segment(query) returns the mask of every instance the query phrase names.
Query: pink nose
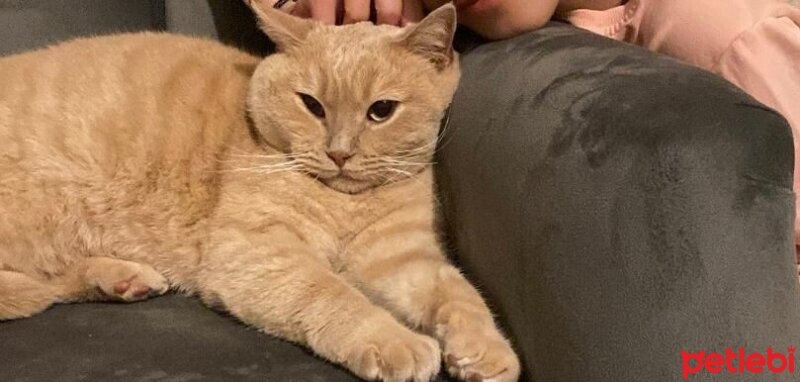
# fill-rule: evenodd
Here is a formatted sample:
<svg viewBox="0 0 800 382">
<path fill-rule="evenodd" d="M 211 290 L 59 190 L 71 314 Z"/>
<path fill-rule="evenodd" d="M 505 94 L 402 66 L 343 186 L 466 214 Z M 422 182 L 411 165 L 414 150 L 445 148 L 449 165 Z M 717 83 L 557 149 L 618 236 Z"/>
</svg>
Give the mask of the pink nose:
<svg viewBox="0 0 800 382">
<path fill-rule="evenodd" d="M 349 152 L 334 150 L 336 151 L 330 151 L 326 152 L 327 156 L 340 168 L 344 166 L 347 160 L 354 156 Z"/>
</svg>

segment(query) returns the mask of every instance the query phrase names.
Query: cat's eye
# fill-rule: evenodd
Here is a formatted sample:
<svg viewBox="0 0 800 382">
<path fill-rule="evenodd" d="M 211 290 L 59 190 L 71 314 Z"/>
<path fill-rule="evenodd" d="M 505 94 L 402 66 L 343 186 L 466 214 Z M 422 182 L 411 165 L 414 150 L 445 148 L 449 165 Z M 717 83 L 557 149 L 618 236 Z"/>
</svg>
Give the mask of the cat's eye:
<svg viewBox="0 0 800 382">
<path fill-rule="evenodd" d="M 308 110 L 315 116 L 320 119 L 324 119 L 326 115 L 325 110 L 322 104 L 314 97 L 307 94 L 302 93 L 298 93 L 302 101 Z"/>
<path fill-rule="evenodd" d="M 372 104 L 369 109 L 367 115 L 370 120 L 374 122 L 380 123 L 386 121 L 392 116 L 396 109 L 398 102 L 391 100 L 381 100 Z"/>
</svg>

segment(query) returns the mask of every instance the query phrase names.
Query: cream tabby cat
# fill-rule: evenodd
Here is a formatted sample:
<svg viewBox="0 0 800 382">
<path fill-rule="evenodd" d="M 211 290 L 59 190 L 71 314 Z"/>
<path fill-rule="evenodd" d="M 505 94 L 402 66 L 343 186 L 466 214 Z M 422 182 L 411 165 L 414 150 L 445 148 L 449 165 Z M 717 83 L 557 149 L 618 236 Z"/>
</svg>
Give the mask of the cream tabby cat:
<svg viewBox="0 0 800 382">
<path fill-rule="evenodd" d="M 438 372 L 442 353 L 449 371 L 462 380 L 516 381 L 520 364 L 479 294 L 443 256 L 435 232 L 431 164 L 440 120 L 456 88 L 459 76 L 458 60 L 452 48 L 456 11 L 449 4 L 417 24 L 403 29 L 366 23 L 342 27 L 325 26 L 254 5 L 266 33 L 278 44 L 279 52 L 262 60 L 215 42 L 163 34 L 135 34 L 77 40 L 51 48 L 0 60 L 0 320 L 30 316 L 55 303 L 103 299 L 138 300 L 174 288 L 199 295 L 208 304 L 226 309 L 243 321 L 272 334 L 304 345 L 366 379 L 427 381 Z"/>
</svg>

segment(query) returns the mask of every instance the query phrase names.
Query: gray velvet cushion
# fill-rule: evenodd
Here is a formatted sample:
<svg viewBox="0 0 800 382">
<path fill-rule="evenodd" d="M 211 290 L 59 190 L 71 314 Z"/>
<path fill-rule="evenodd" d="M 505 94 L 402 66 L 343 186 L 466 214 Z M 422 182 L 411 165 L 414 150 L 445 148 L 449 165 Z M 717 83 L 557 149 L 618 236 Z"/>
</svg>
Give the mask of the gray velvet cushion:
<svg viewBox="0 0 800 382">
<path fill-rule="evenodd" d="M 89 304 L 56 306 L 43 314 L 27 319 L 0 323 L 0 382 L 77 381 L 186 382 L 193 381 L 358 381 L 343 369 L 315 357 L 304 349 L 258 332 L 223 314 L 213 312 L 195 300 L 177 296 L 167 296 L 136 304 Z"/>
</svg>

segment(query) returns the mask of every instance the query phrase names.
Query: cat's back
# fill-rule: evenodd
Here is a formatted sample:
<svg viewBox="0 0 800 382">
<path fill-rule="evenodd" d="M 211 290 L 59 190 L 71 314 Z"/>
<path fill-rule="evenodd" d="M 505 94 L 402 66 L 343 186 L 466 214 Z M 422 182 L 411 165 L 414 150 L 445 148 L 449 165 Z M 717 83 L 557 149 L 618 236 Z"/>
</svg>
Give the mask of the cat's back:
<svg viewBox="0 0 800 382">
<path fill-rule="evenodd" d="M 79 81 L 102 73 L 109 76 L 116 72 L 134 76 L 147 75 L 144 79 L 157 80 L 162 77 L 163 69 L 174 68 L 178 65 L 201 67 L 208 69 L 220 69 L 234 62 L 246 65 L 256 65 L 259 59 L 242 51 L 212 40 L 168 33 L 150 32 L 141 32 L 82 38 L 78 38 L 44 48 L 4 57 L 0 57 L 0 76 L 6 84 L 40 82 L 45 79 L 51 81 L 60 79 L 69 82 Z M 3 95 L 13 93 L 14 89 L 7 86 L 0 90 Z"/>
<path fill-rule="evenodd" d="M 166 141 L 178 146 L 194 144 L 188 141 L 204 134 L 223 140 L 224 131 L 214 132 L 206 131 L 210 127 L 224 129 L 231 124 L 230 120 L 241 117 L 250 76 L 258 63 L 258 58 L 213 41 L 163 33 L 137 33 L 78 39 L 43 49 L 0 59 L 0 144 L 4 152 L 15 158 L 23 156 L 30 158 L 55 155 L 101 163 L 135 155 L 143 150 L 151 151 Z M 111 157 L 99 158 L 107 152 Z"/>
<path fill-rule="evenodd" d="M 211 209 L 216 191 L 214 167 L 231 136 L 246 134 L 245 99 L 252 73 L 260 59 L 212 41 L 158 33 L 143 33 L 79 39 L 44 49 L 0 59 L 0 217 L 0 236 L 14 245 L 13 253 L 0 245 L 0 264 L 12 264 L 17 269 L 56 270 L 77 252 L 103 253 L 108 245 L 119 255 L 142 252 L 169 253 L 167 247 L 141 247 L 142 243 L 167 243 L 169 235 L 186 238 L 186 231 L 164 227 L 190 227 Z"/>
<path fill-rule="evenodd" d="M 4 85 L 0 90 L 0 102 L 6 105 L 12 100 L 8 97 L 24 95 L 42 98 L 45 90 L 60 90 L 49 95 L 67 98 L 74 95 L 90 95 L 91 90 L 111 86 L 119 89 L 146 90 L 136 87 L 162 85 L 171 80 L 180 80 L 200 73 L 214 77 L 227 76 L 231 81 L 237 78 L 247 80 L 259 59 L 243 52 L 215 41 L 165 33 L 145 32 L 76 39 L 42 49 L 0 58 L 0 77 Z"/>
</svg>

